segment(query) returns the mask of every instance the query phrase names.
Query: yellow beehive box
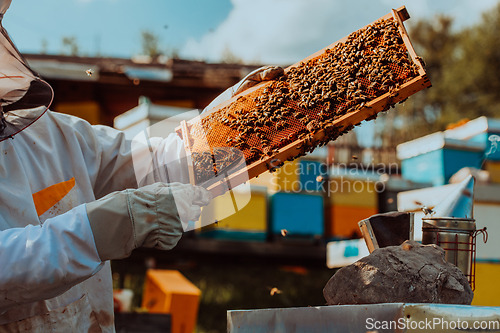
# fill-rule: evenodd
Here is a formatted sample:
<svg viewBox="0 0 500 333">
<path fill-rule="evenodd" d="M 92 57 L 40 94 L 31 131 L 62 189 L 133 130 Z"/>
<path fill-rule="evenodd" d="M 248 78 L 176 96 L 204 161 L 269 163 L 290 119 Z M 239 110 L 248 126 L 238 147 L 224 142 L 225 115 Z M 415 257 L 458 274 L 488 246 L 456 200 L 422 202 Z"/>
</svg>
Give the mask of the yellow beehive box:
<svg viewBox="0 0 500 333">
<path fill-rule="evenodd" d="M 300 190 L 300 173 L 299 164 L 300 158 L 295 160 L 290 162 L 290 161 L 285 162 L 281 168 L 277 169 L 274 174 L 276 178 L 273 180 L 274 184 L 271 190 L 279 192 L 281 191 L 286 192 L 296 192 Z"/>
<path fill-rule="evenodd" d="M 199 229 L 198 235 L 202 236 L 223 239 L 264 240 L 267 235 L 267 211 L 268 203 L 267 188 L 256 186 L 250 186 L 250 195 L 236 191 L 232 193 L 228 192 L 222 196 L 215 198 L 208 206 L 203 209 L 201 219 L 201 225 L 205 227 Z M 217 223 L 213 223 L 216 219 Z"/>
<path fill-rule="evenodd" d="M 498 283 L 498 278 L 500 275 L 500 263 L 477 262 L 475 272 L 475 284 L 474 297 L 471 305 L 486 306 L 500 306 L 500 286 Z"/>
<path fill-rule="evenodd" d="M 100 106 L 97 102 L 93 101 L 82 101 L 80 102 L 64 102 L 58 103 L 54 106 L 54 110 L 59 112 L 76 116 L 81 118 L 87 120 L 90 124 L 95 125 L 100 123 L 100 113 L 101 111 Z"/>
<path fill-rule="evenodd" d="M 368 178 L 351 178 L 342 176 L 329 179 L 329 188 L 330 204 L 332 205 L 368 207 L 369 208 L 378 208 L 378 194 L 375 181 Z"/>
<path fill-rule="evenodd" d="M 486 161 L 485 164 L 485 170 L 489 172 L 491 182 L 496 183 L 500 183 L 500 161 Z"/>
<path fill-rule="evenodd" d="M 142 302 L 142 307 L 148 309 L 150 313 L 167 313 L 171 315 L 171 333 L 189 333 L 193 332 L 195 327 L 201 291 L 178 271 L 174 270 L 157 270 L 151 269 L 147 271 Z"/>
</svg>

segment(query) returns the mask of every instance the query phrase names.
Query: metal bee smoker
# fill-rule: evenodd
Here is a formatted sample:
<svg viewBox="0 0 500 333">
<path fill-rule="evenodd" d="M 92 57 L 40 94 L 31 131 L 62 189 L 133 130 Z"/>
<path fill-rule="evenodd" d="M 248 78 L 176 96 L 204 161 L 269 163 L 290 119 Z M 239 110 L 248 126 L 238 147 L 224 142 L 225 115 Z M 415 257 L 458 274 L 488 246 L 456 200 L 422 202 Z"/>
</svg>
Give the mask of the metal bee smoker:
<svg viewBox="0 0 500 333">
<path fill-rule="evenodd" d="M 487 242 L 487 235 L 486 228 L 477 230 L 475 220 L 473 216 L 474 185 L 475 181 L 474 177 L 469 176 L 462 181 L 454 191 L 432 210 L 427 210 L 427 214 L 422 219 L 423 224 L 422 229 L 423 233 L 422 238 L 422 244 L 435 244 L 443 248 L 445 252 L 445 260 L 457 266 L 464 274 L 468 279 L 470 285 L 473 291 L 475 288 L 475 269 L 476 247 L 476 237 L 479 233 L 483 235 L 483 241 Z"/>
</svg>

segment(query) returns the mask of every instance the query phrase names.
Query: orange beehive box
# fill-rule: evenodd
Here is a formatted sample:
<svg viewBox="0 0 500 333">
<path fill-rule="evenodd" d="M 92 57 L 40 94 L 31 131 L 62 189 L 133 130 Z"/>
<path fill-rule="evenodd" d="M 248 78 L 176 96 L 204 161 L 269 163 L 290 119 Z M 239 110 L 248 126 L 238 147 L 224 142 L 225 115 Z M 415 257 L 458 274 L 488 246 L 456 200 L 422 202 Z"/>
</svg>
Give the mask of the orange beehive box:
<svg viewBox="0 0 500 333">
<path fill-rule="evenodd" d="M 491 182 L 496 183 L 500 183 L 500 161 L 491 161 L 487 160 L 485 164 L 484 169 L 488 171 L 490 175 L 490 178 Z"/>
<path fill-rule="evenodd" d="M 201 291 L 178 271 L 174 270 L 158 270 L 150 269 L 147 272 L 142 303 L 142 307 L 148 309 L 150 313 L 167 313 L 171 315 L 171 333 L 192 333 L 195 327 Z"/>
<path fill-rule="evenodd" d="M 330 219 L 326 220 L 325 233 L 327 238 L 349 238 L 355 236 L 361 237 L 361 233 L 358 224 L 358 222 L 378 213 L 378 207 L 368 207 L 345 205 L 332 205 L 330 208 Z"/>
<path fill-rule="evenodd" d="M 395 104 L 404 100 L 409 96 L 431 85 L 420 59 L 415 52 L 402 22 L 410 17 L 403 6 L 366 27 L 338 41 L 285 69 L 285 75 L 276 80 L 268 81 L 254 86 L 187 122 L 182 122 L 176 131 L 184 140 L 187 156 L 194 161 L 189 171 L 191 184 L 204 185 L 215 194 L 223 193 L 229 184 L 234 187 L 268 170 L 274 170 L 284 162 L 305 155 L 317 147 L 337 138 L 365 120 L 374 119 L 379 112 L 387 110 Z M 244 155 L 246 166 L 234 172 L 224 179 L 214 180 L 212 184 L 203 184 L 211 178 L 208 174 L 224 172 L 234 155 L 226 152 L 238 147 Z M 394 48 L 394 53 L 387 52 L 388 48 Z M 213 157 L 217 155 L 231 158 Z"/>
</svg>

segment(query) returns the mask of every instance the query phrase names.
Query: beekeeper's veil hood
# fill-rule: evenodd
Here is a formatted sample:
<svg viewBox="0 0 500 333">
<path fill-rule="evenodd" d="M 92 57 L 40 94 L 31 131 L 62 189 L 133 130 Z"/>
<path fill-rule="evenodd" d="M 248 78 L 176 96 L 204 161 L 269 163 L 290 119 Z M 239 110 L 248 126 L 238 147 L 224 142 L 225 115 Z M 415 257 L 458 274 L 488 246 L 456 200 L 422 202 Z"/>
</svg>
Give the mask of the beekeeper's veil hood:
<svg viewBox="0 0 500 333">
<path fill-rule="evenodd" d="M 19 52 L 10 38 L 2 23 L 3 16 L 11 4 L 11 0 L 0 0 L 0 27 L 1 31 L 0 38 L 0 142 L 15 135 L 33 123 L 48 109 L 53 97 L 53 91 L 49 84 L 42 80 L 28 65 L 25 59 Z"/>
</svg>

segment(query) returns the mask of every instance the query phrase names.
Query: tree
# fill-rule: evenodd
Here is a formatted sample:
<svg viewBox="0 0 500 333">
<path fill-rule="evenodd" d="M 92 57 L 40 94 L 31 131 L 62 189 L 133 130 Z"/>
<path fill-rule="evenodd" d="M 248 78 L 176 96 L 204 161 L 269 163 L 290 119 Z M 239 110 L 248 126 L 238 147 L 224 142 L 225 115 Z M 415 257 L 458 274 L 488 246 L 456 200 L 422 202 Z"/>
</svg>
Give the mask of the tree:
<svg viewBox="0 0 500 333">
<path fill-rule="evenodd" d="M 223 49 L 221 57 L 221 61 L 222 63 L 235 64 L 242 64 L 243 62 L 243 60 L 234 54 L 230 49 L 228 45 L 225 45 L 224 49 Z"/>
<path fill-rule="evenodd" d="M 459 33 L 457 46 L 452 56 L 443 66 L 443 76 L 440 82 L 446 95 L 446 99 L 442 105 L 442 115 L 445 120 L 457 121 L 461 118 L 475 118 L 479 116 L 498 117 L 500 104 L 500 3 L 496 7 L 482 15 L 482 21 L 478 24 Z"/>
<path fill-rule="evenodd" d="M 76 37 L 72 36 L 68 36 L 70 37 L 63 37 L 62 41 L 63 49 L 62 54 L 66 55 L 77 56 L 78 56 L 79 52 L 79 48 L 77 44 Z"/>
<path fill-rule="evenodd" d="M 160 49 L 160 40 L 159 36 L 150 31 L 144 29 L 141 33 L 141 37 L 142 51 L 144 55 L 147 55 L 151 57 L 151 58 L 155 58 L 163 54 Z"/>
<path fill-rule="evenodd" d="M 426 72 L 433 86 L 429 89 L 423 90 L 412 96 L 403 104 L 398 104 L 395 109 L 391 109 L 388 113 L 379 115 L 376 124 L 376 134 L 383 147 L 393 147 L 400 143 L 411 140 L 442 129 L 448 119 L 443 118 L 442 111 L 449 98 L 447 87 L 443 85 L 443 79 L 447 74 L 447 64 L 457 48 L 458 38 L 456 33 L 452 32 L 452 18 L 441 15 L 429 20 L 421 20 L 409 27 L 409 34 L 417 54 L 424 59 Z"/>
<path fill-rule="evenodd" d="M 432 83 L 432 88 L 420 92 L 412 96 L 405 104 L 380 117 L 383 128 L 379 130 L 386 144 L 390 141 L 392 145 L 444 129 L 449 125 L 465 119 L 473 119 L 481 116 L 498 117 L 500 106 L 500 4 L 484 13 L 480 22 L 475 25 L 456 32 L 452 31 L 452 19 L 445 16 L 439 16 L 430 20 L 417 21 L 408 31 L 416 51 L 426 61 L 426 71 Z M 395 126 L 387 126 L 392 122 Z"/>
<path fill-rule="evenodd" d="M 41 47 L 40 54 L 47 54 L 48 46 L 48 42 L 44 37 L 41 42 Z"/>
</svg>

